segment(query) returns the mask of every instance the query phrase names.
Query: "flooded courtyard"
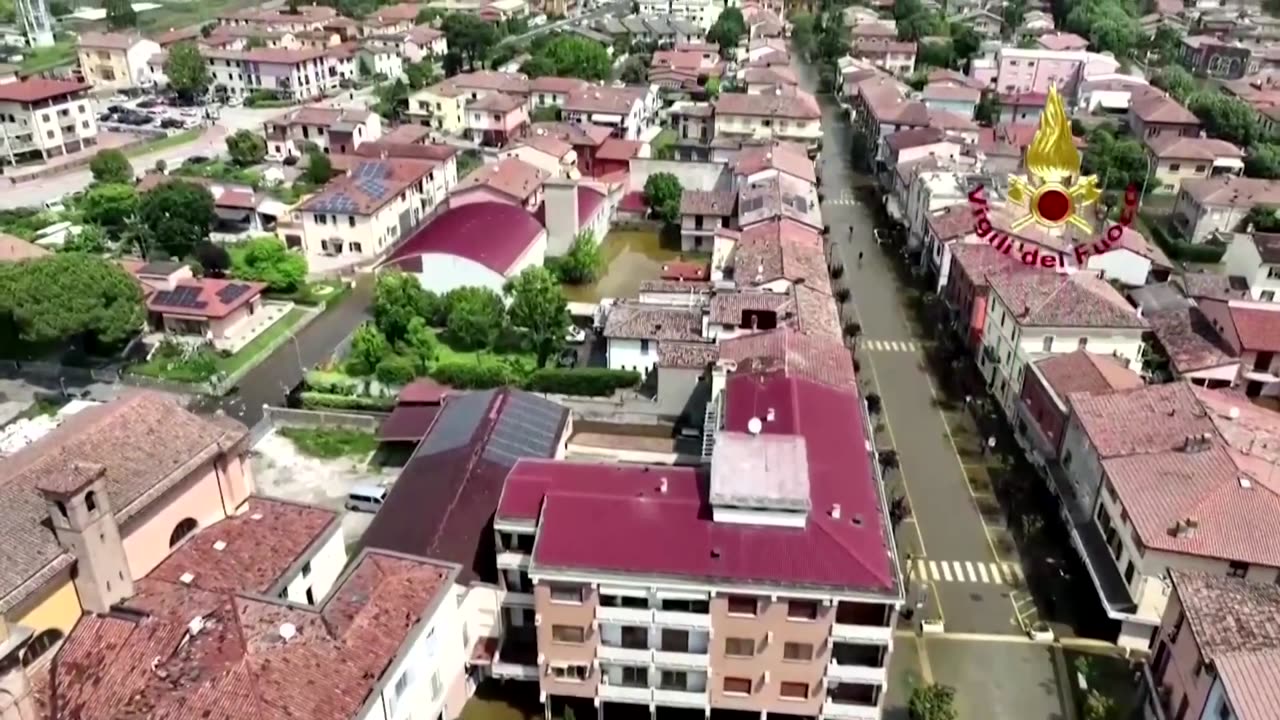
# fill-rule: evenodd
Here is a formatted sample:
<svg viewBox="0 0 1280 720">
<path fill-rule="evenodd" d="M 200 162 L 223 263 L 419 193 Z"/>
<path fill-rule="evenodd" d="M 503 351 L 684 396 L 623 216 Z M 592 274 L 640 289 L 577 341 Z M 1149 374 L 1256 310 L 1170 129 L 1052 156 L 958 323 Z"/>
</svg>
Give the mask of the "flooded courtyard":
<svg viewBox="0 0 1280 720">
<path fill-rule="evenodd" d="M 637 297 L 641 281 L 660 278 L 663 264 L 680 259 L 694 259 L 706 256 L 680 252 L 678 235 L 674 234 L 672 240 L 664 241 L 657 230 L 612 230 L 601 245 L 602 271 L 600 278 L 593 284 L 574 286 L 564 285 L 564 294 L 570 302 L 596 302 L 605 297 L 618 298 Z"/>
</svg>

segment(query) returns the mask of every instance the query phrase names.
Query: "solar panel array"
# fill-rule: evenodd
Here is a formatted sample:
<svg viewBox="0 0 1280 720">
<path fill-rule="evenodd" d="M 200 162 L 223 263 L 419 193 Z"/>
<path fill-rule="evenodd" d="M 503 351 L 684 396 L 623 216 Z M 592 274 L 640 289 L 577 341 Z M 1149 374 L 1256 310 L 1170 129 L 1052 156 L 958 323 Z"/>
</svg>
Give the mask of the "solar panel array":
<svg viewBox="0 0 1280 720">
<path fill-rule="evenodd" d="M 450 398 L 434 423 L 429 433 L 415 452 L 415 456 L 431 455 L 464 446 L 472 439 L 491 402 L 496 390 L 473 392 Z"/>
<path fill-rule="evenodd" d="M 173 290 L 157 291 L 153 297 L 153 302 L 158 305 L 181 308 L 202 309 L 207 308 L 207 302 L 200 300 L 201 287 L 181 286 Z"/>
<path fill-rule="evenodd" d="M 251 286 L 243 283 L 233 283 L 225 286 L 216 292 L 219 300 L 225 304 L 232 303 L 251 289 Z"/>
<path fill-rule="evenodd" d="M 545 458 L 553 456 L 558 433 L 562 422 L 564 409 L 557 404 L 523 392 L 511 391 L 483 454 L 483 458 L 509 467 L 521 458 L 532 457 Z"/>
<path fill-rule="evenodd" d="M 311 209 L 327 212 L 352 214 L 358 212 L 360 206 L 359 201 L 342 191 L 338 191 L 330 195 L 321 197 Z"/>
</svg>

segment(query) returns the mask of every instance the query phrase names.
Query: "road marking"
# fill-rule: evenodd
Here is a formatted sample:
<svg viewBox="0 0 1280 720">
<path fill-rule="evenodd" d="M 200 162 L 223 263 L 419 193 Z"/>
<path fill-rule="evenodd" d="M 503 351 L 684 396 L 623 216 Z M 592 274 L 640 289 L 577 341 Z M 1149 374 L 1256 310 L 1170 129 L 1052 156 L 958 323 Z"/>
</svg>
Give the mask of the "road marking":
<svg viewBox="0 0 1280 720">
<path fill-rule="evenodd" d="M 929 574 L 925 576 L 934 580 L 939 580 L 940 578 L 939 572 L 935 561 L 928 561 Z"/>
<path fill-rule="evenodd" d="M 1009 579 L 1009 584 L 1016 584 L 1025 579 L 1024 574 L 1020 567 L 1017 563 L 1009 562 L 1005 562 L 1002 566 Z"/>
<path fill-rule="evenodd" d="M 945 561 L 941 565 L 942 571 L 945 581 L 951 581 L 952 579 L 950 567 Z"/>
<path fill-rule="evenodd" d="M 985 563 L 977 563 L 977 569 L 982 583 L 986 583 L 990 582 Z"/>
<path fill-rule="evenodd" d="M 976 582 L 977 578 L 974 568 L 973 563 L 969 561 L 965 561 L 965 568 L 968 578 L 970 582 Z"/>
<path fill-rule="evenodd" d="M 1006 585 L 1017 588 L 1024 576 L 1017 564 L 1012 562 L 1000 563 L 977 561 L 940 561 L 921 559 L 915 559 L 914 567 L 907 570 L 924 581 Z"/>
<path fill-rule="evenodd" d="M 919 343 L 911 341 L 877 340 L 864 340 L 859 343 L 861 347 L 869 351 L 876 352 L 916 352 L 921 349 Z"/>
</svg>

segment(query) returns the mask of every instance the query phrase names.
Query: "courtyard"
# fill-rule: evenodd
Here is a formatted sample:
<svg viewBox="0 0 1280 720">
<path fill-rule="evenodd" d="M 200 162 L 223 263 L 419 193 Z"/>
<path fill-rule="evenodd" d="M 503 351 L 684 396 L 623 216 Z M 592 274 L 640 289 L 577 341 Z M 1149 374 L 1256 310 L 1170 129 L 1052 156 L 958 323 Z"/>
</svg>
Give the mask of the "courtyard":
<svg viewBox="0 0 1280 720">
<path fill-rule="evenodd" d="M 600 247 L 602 272 L 595 283 L 564 287 L 565 297 L 572 302 L 597 302 L 604 298 L 622 298 L 637 297 L 642 281 L 660 278 L 663 265 L 676 260 L 696 258 L 689 254 L 680 252 L 678 236 L 673 241 L 665 239 L 662 233 L 648 229 L 615 229 L 608 234 Z"/>
</svg>

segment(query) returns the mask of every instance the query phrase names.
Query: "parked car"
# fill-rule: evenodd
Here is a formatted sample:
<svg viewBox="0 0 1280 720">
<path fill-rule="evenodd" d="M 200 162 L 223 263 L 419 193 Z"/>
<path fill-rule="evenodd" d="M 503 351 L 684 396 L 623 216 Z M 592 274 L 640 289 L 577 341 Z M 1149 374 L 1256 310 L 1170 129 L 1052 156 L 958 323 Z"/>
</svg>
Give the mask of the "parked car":
<svg viewBox="0 0 1280 720">
<path fill-rule="evenodd" d="M 177 118 L 167 117 L 160 121 L 159 126 L 164 129 L 179 129 L 185 127 L 186 123 L 182 120 Z"/>
<path fill-rule="evenodd" d="M 585 342 L 586 334 L 582 328 L 571 325 L 568 329 L 564 338 L 566 343 L 581 343 Z"/>
<path fill-rule="evenodd" d="M 109 122 L 113 121 L 113 113 L 108 111 L 109 112 L 104 112 L 98 115 L 98 122 Z"/>
<path fill-rule="evenodd" d="M 185 158 L 184 164 L 191 165 L 195 165 L 207 163 L 211 160 L 209 157 L 201 155 L 193 155 Z"/>
<path fill-rule="evenodd" d="M 282 159 L 282 163 L 286 166 L 296 166 L 299 162 L 299 157 L 295 155 L 288 155 Z"/>
<path fill-rule="evenodd" d="M 557 358 L 557 367 L 564 368 L 572 368 L 576 366 L 578 358 L 577 351 L 573 349 L 563 349 Z"/>
<path fill-rule="evenodd" d="M 144 98 L 136 103 L 136 107 L 140 109 L 149 109 L 154 108 L 162 104 L 160 101 L 154 98 Z"/>
<path fill-rule="evenodd" d="M 107 107 L 107 112 L 112 113 L 120 113 L 125 112 L 129 109 L 125 106 L 120 104 L 112 104 Z"/>
</svg>

